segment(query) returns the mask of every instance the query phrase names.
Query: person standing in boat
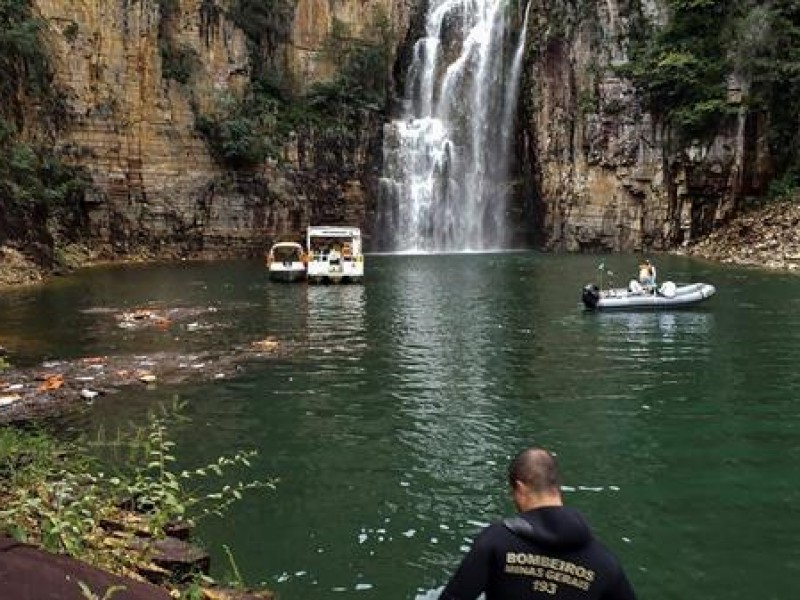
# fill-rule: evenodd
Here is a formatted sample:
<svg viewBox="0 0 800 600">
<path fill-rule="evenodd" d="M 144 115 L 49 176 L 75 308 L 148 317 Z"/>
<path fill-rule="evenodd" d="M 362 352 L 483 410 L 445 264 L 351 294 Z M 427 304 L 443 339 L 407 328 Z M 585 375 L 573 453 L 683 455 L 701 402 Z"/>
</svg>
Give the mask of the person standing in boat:
<svg viewBox="0 0 800 600">
<path fill-rule="evenodd" d="M 636 596 L 619 561 L 592 533 L 588 525 L 579 512 L 563 505 L 559 472 L 554 456 L 545 449 L 534 447 L 522 451 L 511 462 L 508 471 L 508 480 L 514 504 L 519 514 L 488 526 L 477 537 L 455 573 L 440 595 L 438 600 L 474 600 L 484 593 L 487 600 L 547 599 L 558 600 L 635 600 Z"/>
<path fill-rule="evenodd" d="M 646 259 L 639 266 L 639 282 L 646 291 L 653 293 L 656 288 L 656 268 L 650 261 Z"/>
</svg>

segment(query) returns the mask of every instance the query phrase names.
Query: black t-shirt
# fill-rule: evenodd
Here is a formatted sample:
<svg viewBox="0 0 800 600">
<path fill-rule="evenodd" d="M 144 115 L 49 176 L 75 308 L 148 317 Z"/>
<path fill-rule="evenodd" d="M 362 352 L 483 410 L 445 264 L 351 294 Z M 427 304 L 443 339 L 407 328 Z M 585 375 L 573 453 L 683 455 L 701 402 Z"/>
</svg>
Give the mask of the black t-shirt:
<svg viewBox="0 0 800 600">
<path fill-rule="evenodd" d="M 576 510 L 566 507 L 547 507 L 533 510 L 491 525 L 481 532 L 456 572 L 440 596 L 440 600 L 473 600 L 485 592 L 487 600 L 635 600 L 635 594 L 621 566 L 612 553 L 593 537 L 586 522 Z"/>
</svg>

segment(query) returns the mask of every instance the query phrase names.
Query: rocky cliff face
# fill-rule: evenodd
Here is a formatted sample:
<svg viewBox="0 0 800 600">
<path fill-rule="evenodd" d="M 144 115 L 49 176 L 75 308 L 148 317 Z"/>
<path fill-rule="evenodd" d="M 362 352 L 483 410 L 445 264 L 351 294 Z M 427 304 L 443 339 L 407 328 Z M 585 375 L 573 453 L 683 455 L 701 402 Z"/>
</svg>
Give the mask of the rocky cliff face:
<svg viewBox="0 0 800 600">
<path fill-rule="evenodd" d="M 64 89 L 74 119 L 62 143 L 76 163 L 88 166 L 94 183 L 85 205 L 89 237 L 108 254 L 185 255 L 218 255 L 259 251 L 276 236 L 298 236 L 309 221 L 322 219 L 357 224 L 366 222 L 368 174 L 374 167 L 374 138 L 381 129 L 378 123 L 349 154 L 343 155 L 336 178 L 315 173 L 317 161 L 306 140 L 296 139 L 285 150 L 283 164 L 271 162 L 237 173 L 225 172 L 213 161 L 205 140 L 196 133 L 195 115 L 223 97 L 236 97 L 249 82 L 252 66 L 244 33 L 228 17 L 232 3 L 221 0 L 175 0 L 169 24 L 170 43 L 194 59 L 191 76 L 185 85 L 166 77 L 159 35 L 165 31 L 163 3 L 153 0 L 34 0 L 36 8 L 49 24 L 48 34 L 59 86 Z M 275 62 L 281 63 L 301 86 L 330 77 L 333 72 L 321 49 L 334 24 L 334 16 L 355 38 L 364 33 L 371 14 L 378 10 L 400 28 L 406 18 L 389 0 L 300 0 L 296 5 L 289 42 L 275 50 Z"/>
<path fill-rule="evenodd" d="M 354 45 L 375 43 L 375 21 L 385 18 L 393 32 L 396 79 L 402 82 L 413 26 L 427 3 L 416 0 L 296 0 L 287 36 L 268 48 L 269 56 L 251 54 L 245 34 L 230 17 L 235 0 L 32 0 L 46 22 L 59 85 L 65 92 L 74 119 L 60 143 L 76 163 L 88 167 L 94 184 L 84 206 L 88 235 L 108 255 L 125 254 L 215 256 L 258 252 L 276 237 L 298 237 L 309 223 L 358 223 L 369 232 L 381 158 L 382 107 L 364 112 L 355 131 L 344 132 L 341 140 L 320 137 L 317 131 L 299 130 L 290 135 L 278 159 L 234 172 L 220 167 L 195 127 L 196 115 L 246 90 L 255 67 L 252 56 L 260 56 L 269 69 L 282 70 L 298 95 L 308 91 L 312 83 L 334 79 L 339 67 L 326 44 L 335 30 Z M 768 172 L 763 123 L 741 108 L 737 117 L 710 142 L 676 146 L 667 127 L 641 106 L 631 82 L 617 75 L 615 67 L 627 63 L 634 10 L 654 24 L 667 22 L 666 0 L 560 3 L 532 0 L 516 162 L 525 184 L 510 212 L 535 228 L 537 245 L 567 251 L 661 249 L 697 239 L 727 215 L 742 197 L 763 191 Z M 181 84 L 168 74 L 160 44 L 168 30 L 171 45 L 194 59 L 190 77 Z M 746 90 L 747 82 L 730 78 L 728 95 L 734 106 Z M 163 10 L 172 6 L 167 25 Z"/>
<path fill-rule="evenodd" d="M 616 75 L 615 67 L 627 63 L 634 6 L 652 23 L 662 26 L 667 17 L 665 0 L 654 0 L 640 3 L 617 0 L 553 7 L 552 3 L 533 0 L 531 26 L 528 36 L 530 47 L 521 144 L 530 179 L 526 194 L 534 199 L 539 244 L 546 248 L 573 251 L 663 249 L 694 240 L 730 213 L 739 198 L 762 191 L 768 173 L 763 124 L 741 108 L 727 131 L 720 131 L 713 141 L 676 148 L 667 128 L 641 106 L 631 83 Z M 740 102 L 743 83 L 731 78 L 728 92 L 731 103 Z"/>
</svg>

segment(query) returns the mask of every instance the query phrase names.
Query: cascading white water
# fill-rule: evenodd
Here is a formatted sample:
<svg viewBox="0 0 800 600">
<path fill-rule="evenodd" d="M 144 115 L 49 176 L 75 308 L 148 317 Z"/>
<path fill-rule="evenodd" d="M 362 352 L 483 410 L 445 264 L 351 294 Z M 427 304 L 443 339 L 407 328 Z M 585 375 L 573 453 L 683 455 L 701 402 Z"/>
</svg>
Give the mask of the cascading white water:
<svg viewBox="0 0 800 600">
<path fill-rule="evenodd" d="M 508 186 L 509 155 L 528 15 L 526 7 L 522 30 L 512 34 L 509 26 L 517 0 L 431 0 L 426 20 L 425 36 L 417 41 L 407 79 L 402 118 L 385 125 L 384 174 L 381 180 L 381 197 L 378 228 L 388 240 L 389 250 L 446 252 L 503 248 L 506 241 L 505 215 Z"/>
</svg>

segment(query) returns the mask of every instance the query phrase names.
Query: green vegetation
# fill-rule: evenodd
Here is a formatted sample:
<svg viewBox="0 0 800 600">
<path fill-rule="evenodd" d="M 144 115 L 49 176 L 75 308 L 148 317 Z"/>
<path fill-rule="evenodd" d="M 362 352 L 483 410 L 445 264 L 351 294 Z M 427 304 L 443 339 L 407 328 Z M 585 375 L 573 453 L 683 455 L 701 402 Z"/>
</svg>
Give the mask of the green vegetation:
<svg viewBox="0 0 800 600">
<path fill-rule="evenodd" d="M 96 594 L 82 581 L 77 581 L 78 585 L 81 591 L 82 596 L 87 600 L 111 600 L 116 594 L 126 590 L 125 586 L 113 586 L 106 590 L 102 597 Z"/>
<path fill-rule="evenodd" d="M 243 452 L 221 457 L 204 467 L 187 470 L 176 469 L 175 446 L 167 424 L 179 419 L 180 406 L 151 415 L 145 428 L 114 440 L 61 442 L 40 431 L 29 432 L 7 427 L 0 429 L 0 529 L 22 541 L 37 544 L 51 551 L 65 553 L 121 575 L 148 559 L 130 543 L 139 530 L 146 528 L 153 537 L 163 537 L 165 524 L 183 521 L 193 522 L 210 515 L 220 515 L 247 490 L 274 487 L 273 480 L 257 480 L 229 485 L 207 492 L 210 479 L 236 467 L 249 467 L 253 452 Z M 113 536 L 103 527 L 112 521 L 118 531 Z"/>
<path fill-rule="evenodd" d="M 68 112 L 63 98 L 52 80 L 52 71 L 42 33 L 46 24 L 32 11 L 30 0 L 0 0 L 0 83 L 0 214 L 8 230 L 0 232 L 24 239 L 48 237 L 41 230 L 45 229 L 47 216 L 56 211 L 65 211 L 74 216 L 88 180 L 83 170 L 70 166 L 53 148 L 54 135 L 68 122 Z"/>
<path fill-rule="evenodd" d="M 175 0 L 158 0 L 160 11 L 160 17 L 158 35 L 158 41 L 162 62 L 162 78 L 170 79 L 182 84 L 187 84 L 198 67 L 199 63 L 199 58 L 194 48 L 188 45 L 177 43 L 174 35 L 174 31 L 178 17 L 179 3 Z"/>
<path fill-rule="evenodd" d="M 236 25 L 245 32 L 251 44 L 251 54 L 253 58 L 253 64 L 256 69 L 255 78 L 264 77 L 265 59 L 272 55 L 279 44 L 287 42 L 290 36 L 295 4 L 292 0 L 234 0 L 230 10 L 229 16 Z"/>
<path fill-rule="evenodd" d="M 205 137 L 214 155 L 219 162 L 235 169 L 248 168 L 261 163 L 269 157 L 276 158 L 280 152 L 282 139 L 278 127 L 278 119 L 283 100 L 280 91 L 267 81 L 257 81 L 251 85 L 245 95 L 238 99 L 228 96 L 219 98 L 215 113 L 198 115 L 196 119 L 196 127 Z"/>
<path fill-rule="evenodd" d="M 800 194 L 797 193 L 800 188 L 800 169 L 795 165 L 781 176 L 779 176 L 770 183 L 767 195 L 767 200 L 790 200 L 795 201 L 800 200 Z"/>
<path fill-rule="evenodd" d="M 800 4 L 790 0 L 773 0 L 768 2 L 747 2 L 741 13 L 737 31 L 736 68 L 742 71 L 751 82 L 749 100 L 752 110 L 767 113 L 769 121 L 768 141 L 777 177 L 772 190 L 774 195 L 785 196 L 787 191 L 796 190 L 800 184 Z"/>
<path fill-rule="evenodd" d="M 767 116 L 769 146 L 776 176 L 773 194 L 782 196 L 796 188 L 800 180 L 800 4 L 789 0 L 771 0 L 763 3 L 752 0 L 669 0 L 669 21 L 662 30 L 649 29 L 641 18 L 631 37 L 631 62 L 619 70 L 634 81 L 649 109 L 677 132 L 682 143 L 695 139 L 709 139 L 739 107 L 728 100 L 728 81 L 733 75 L 745 82 L 741 100 L 746 110 Z"/>
<path fill-rule="evenodd" d="M 8 208 L 35 209 L 50 211 L 69 206 L 75 206 L 88 184 L 88 178 L 82 169 L 69 165 L 45 143 L 27 143 L 19 140 L 15 127 L 0 117 L 0 197 L 6 200 Z"/>
<path fill-rule="evenodd" d="M 49 63 L 40 34 L 44 26 L 43 22 L 34 15 L 29 0 L 0 0 L 0 72 L 4 73 L 0 81 L 0 114 L 6 118 L 18 116 L 26 97 L 47 97 L 51 77 Z"/>
<path fill-rule="evenodd" d="M 179 44 L 177 45 L 160 40 L 160 49 L 162 60 L 162 76 L 167 79 L 171 79 L 183 84 L 188 83 L 192 75 L 198 67 L 199 63 L 199 58 L 196 50 L 192 47 L 185 44 Z"/>
<path fill-rule="evenodd" d="M 328 60 L 337 67 L 338 78 L 329 84 L 315 86 L 317 93 L 350 99 L 348 103 L 358 108 L 381 109 L 386 100 L 387 90 L 387 78 L 391 60 L 390 49 L 393 44 L 393 36 L 388 18 L 380 11 L 376 11 L 372 18 L 375 42 L 353 41 L 341 20 L 335 19 L 332 30 L 323 49 Z"/>
<path fill-rule="evenodd" d="M 631 40 L 631 62 L 619 70 L 634 81 L 650 111 L 663 117 L 665 124 L 673 127 L 687 141 L 712 135 L 733 109 L 727 102 L 727 77 L 731 70 L 728 50 L 731 40 L 733 11 L 731 3 L 724 0 L 669 0 L 670 17 L 666 27 L 655 31 L 641 21 Z"/>
<path fill-rule="evenodd" d="M 388 19 L 378 13 L 373 17 L 375 42 L 354 41 L 340 21 L 336 21 L 323 51 L 327 59 L 336 67 L 337 76 L 329 82 L 314 84 L 307 93 L 297 97 L 291 90 L 291 85 L 273 74 L 256 75 L 242 98 L 236 99 L 226 96 L 219 99 L 215 110 L 197 116 L 196 125 L 208 142 L 217 160 L 233 169 L 251 168 L 267 159 L 280 160 L 286 143 L 294 134 L 310 141 L 321 157 L 342 163 L 341 157 L 354 148 L 364 127 L 364 113 L 382 111 L 387 99 L 387 74 L 389 70 L 391 35 Z M 254 4 L 239 1 L 237 10 L 255 11 Z M 252 35 L 254 29 L 245 29 Z"/>
<path fill-rule="evenodd" d="M 80 30 L 78 24 L 73 21 L 63 30 L 64 37 L 70 42 L 74 42 L 76 39 Z"/>
</svg>

